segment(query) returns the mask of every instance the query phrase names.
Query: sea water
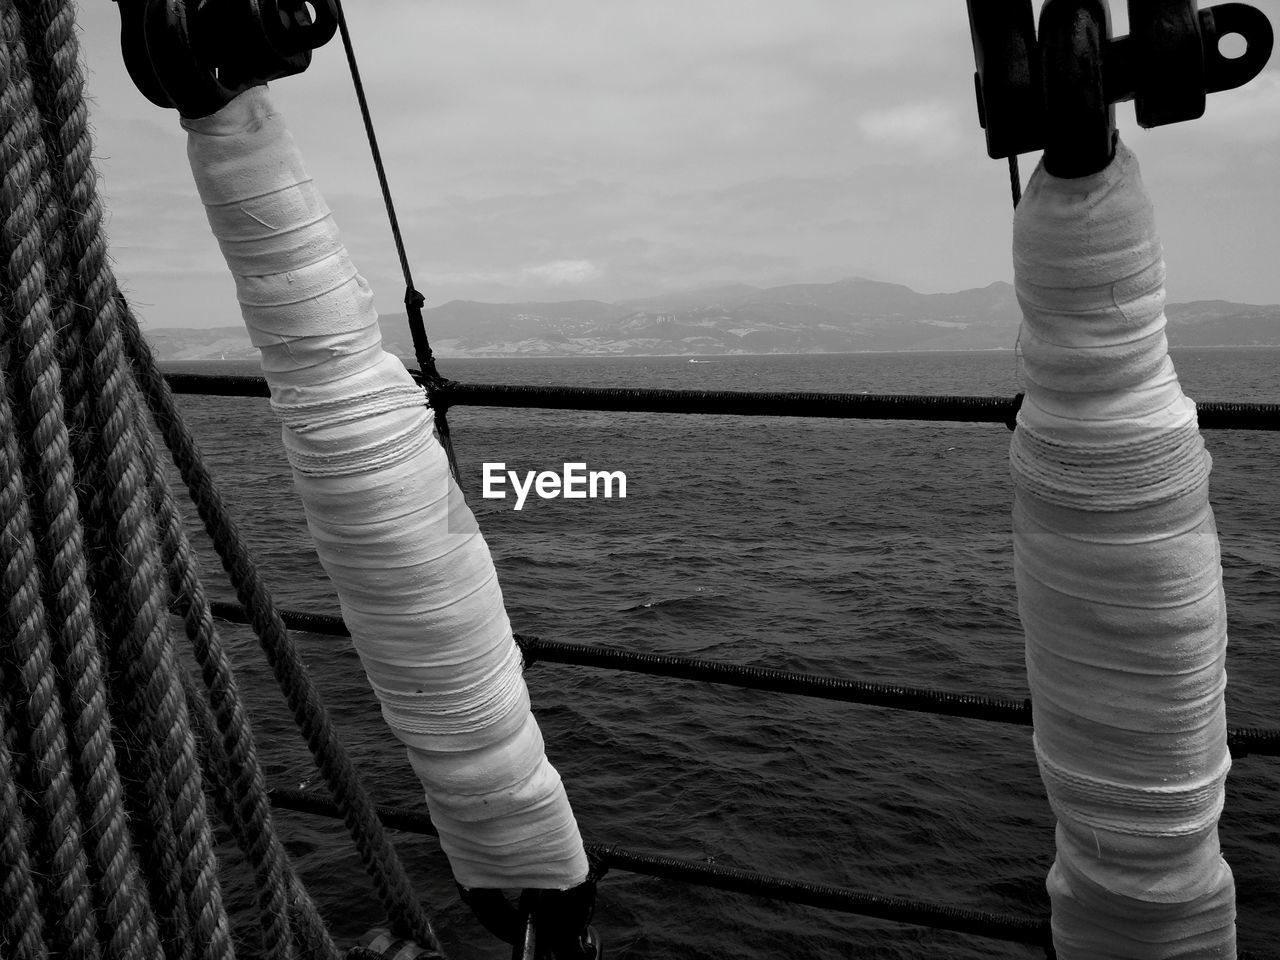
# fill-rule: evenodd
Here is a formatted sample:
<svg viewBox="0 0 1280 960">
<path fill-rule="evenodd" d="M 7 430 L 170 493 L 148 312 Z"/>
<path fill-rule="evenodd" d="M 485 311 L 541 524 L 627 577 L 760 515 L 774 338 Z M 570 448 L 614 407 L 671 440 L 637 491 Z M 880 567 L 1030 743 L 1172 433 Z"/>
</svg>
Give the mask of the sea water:
<svg viewBox="0 0 1280 960">
<path fill-rule="evenodd" d="M 1001 425 L 458 408 L 448 412 L 465 493 L 492 550 L 514 629 L 544 638 L 1017 699 L 1027 695 L 1012 569 L 1007 429 Z M 1028 728 L 541 663 L 526 673 L 534 709 L 587 839 L 655 853 L 953 906 L 1035 915 L 1048 912 L 1043 880 L 1053 856 L 1053 820 L 1037 775 Z M 595 921 L 613 958 L 1036 957 L 1033 948 L 777 903 L 614 871 L 601 884 Z M 1013 352 L 742 357 L 443 360 L 442 372 L 464 382 L 1009 396 L 1022 388 Z M 1280 433 L 1207 431 L 1230 620 L 1228 719 L 1233 726 L 1280 726 L 1276 692 L 1280 687 Z M 184 396 L 181 403 L 281 606 L 337 613 L 337 602 L 309 543 L 267 401 Z M 1228 782 L 1221 841 L 1238 883 L 1240 947 L 1264 952 L 1280 939 L 1279 759 L 1237 759 Z M 348 641 L 296 633 L 296 639 L 377 801 L 420 806 L 420 787 L 388 732 Z M 355 938 L 383 917 L 341 824 L 278 810 L 275 821 L 301 874 L 340 938 Z M 235 653 L 271 785 L 324 791 L 247 629 L 224 624 L 223 635 Z M 459 904 L 445 860 L 432 838 L 393 834 L 450 955 L 461 960 L 510 956 Z M 1184 389 L 1193 399 L 1275 402 L 1280 396 L 1280 349 L 1174 350 Z M 513 500 L 482 497 L 485 462 L 524 474 L 578 464 L 626 474 L 626 498 L 529 498 L 517 512 Z M 231 847 L 225 844 L 228 899 L 239 908 L 250 902 Z M 201 547 L 210 595 L 231 599 L 211 550 Z M 244 364 L 181 365 L 185 371 L 252 373 Z M 246 916 L 241 954 L 253 956 L 256 928 Z"/>
</svg>

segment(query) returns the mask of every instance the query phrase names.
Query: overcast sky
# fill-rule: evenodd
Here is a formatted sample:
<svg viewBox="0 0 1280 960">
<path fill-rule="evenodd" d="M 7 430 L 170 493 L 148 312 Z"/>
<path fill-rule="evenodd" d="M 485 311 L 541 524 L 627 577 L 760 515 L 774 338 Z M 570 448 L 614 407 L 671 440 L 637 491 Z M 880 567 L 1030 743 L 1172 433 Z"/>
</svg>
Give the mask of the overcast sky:
<svg viewBox="0 0 1280 960">
<path fill-rule="evenodd" d="M 507 300 L 618 299 L 728 283 L 775 284 L 859 276 L 904 283 L 924 292 L 952 291 L 1010 279 L 1011 206 L 1005 164 L 987 158 L 972 91 L 973 58 L 963 0 L 350 0 L 348 15 L 416 279 L 430 306 L 453 299 Z M 1246 88 L 1211 96 L 1205 119 L 1143 132 L 1127 104 L 1117 112 L 1122 135 L 1140 158 L 1166 251 L 1169 298 L 1280 303 L 1280 56 Z M 85 0 L 80 16 L 113 255 L 124 286 L 149 327 L 238 324 L 232 287 L 192 186 L 176 115 L 150 105 L 132 86 L 121 64 L 115 3 Z M 403 286 L 339 40 L 334 38 L 303 75 L 273 83 L 273 92 L 383 312 L 400 311 Z M 1253 1 L 1280 27 L 1280 0 Z M 1115 32 L 1125 32 L 1122 4 L 1114 4 Z M 1022 157 L 1024 179 L 1039 157 Z"/>
</svg>

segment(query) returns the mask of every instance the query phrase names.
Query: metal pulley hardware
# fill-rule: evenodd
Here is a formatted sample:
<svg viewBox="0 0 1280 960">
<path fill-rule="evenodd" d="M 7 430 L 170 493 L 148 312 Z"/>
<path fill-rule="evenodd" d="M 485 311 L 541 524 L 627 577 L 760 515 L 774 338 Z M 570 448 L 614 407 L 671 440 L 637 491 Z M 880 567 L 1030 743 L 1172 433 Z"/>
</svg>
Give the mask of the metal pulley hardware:
<svg viewBox="0 0 1280 960">
<path fill-rule="evenodd" d="M 597 884 L 605 869 L 602 864 L 594 861 L 587 881 L 566 890 L 524 889 L 515 905 L 498 889 L 458 887 L 462 900 L 471 907 L 474 915 L 489 932 L 512 947 L 512 960 L 602 960 L 603 947 L 595 930 L 590 924 L 595 904 Z"/>
<path fill-rule="evenodd" d="M 388 929 L 383 927 L 375 927 L 366 933 L 360 940 L 358 944 L 347 951 L 344 960 L 440 960 L 439 954 L 412 941 L 398 938 Z"/>
<path fill-rule="evenodd" d="M 212 114 L 249 87 L 304 71 L 310 63 L 312 50 L 329 41 L 337 30 L 338 16 L 334 0 L 116 0 L 121 16 L 121 46 L 126 67 L 137 88 L 157 106 L 177 108 L 184 117 L 196 118 Z"/>
<path fill-rule="evenodd" d="M 1266 64 L 1273 46 L 1273 29 L 1264 13 L 1243 3 L 1225 3 L 1197 11 L 1195 0 L 1128 0 L 1130 35 L 1111 38 L 1107 0 L 1045 0 L 1036 34 L 1031 0 L 967 0 L 977 70 L 975 80 L 980 125 L 985 128 L 989 156 L 999 159 L 1044 148 L 1046 169 L 1056 176 L 1075 177 L 1098 171 L 1111 159 L 1115 141 L 1114 103 L 1134 99 L 1138 123 L 1146 128 L 1198 118 L 1204 113 L 1207 94 L 1239 87 L 1255 77 Z M 1240 35 L 1246 46 L 1240 57 L 1228 58 L 1219 48 L 1220 39 Z"/>
</svg>

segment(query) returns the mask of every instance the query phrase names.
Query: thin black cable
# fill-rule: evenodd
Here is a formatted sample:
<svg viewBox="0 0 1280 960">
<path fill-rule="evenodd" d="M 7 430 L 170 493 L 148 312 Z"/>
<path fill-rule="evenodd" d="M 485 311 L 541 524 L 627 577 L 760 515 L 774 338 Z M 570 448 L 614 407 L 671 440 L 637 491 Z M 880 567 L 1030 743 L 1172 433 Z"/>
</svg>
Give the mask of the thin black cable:
<svg viewBox="0 0 1280 960">
<path fill-rule="evenodd" d="M 404 301 L 414 352 L 432 407 L 438 434 L 445 451 L 454 480 L 458 481 L 459 473 L 446 416 L 447 404 L 436 404 L 434 394 L 448 382 L 438 371 L 426 331 L 422 310 L 426 298 L 415 288 L 409 262 L 370 111 L 341 0 L 335 0 L 338 26 L 386 211 L 405 283 Z"/>
<path fill-rule="evenodd" d="M 793 694 L 821 699 L 1028 726 L 1033 723 L 1030 698 L 1014 699 L 856 680 L 709 660 L 613 649 L 595 645 L 547 641 L 540 638 L 516 635 L 527 669 L 539 661 L 616 670 L 648 675 L 712 683 L 762 691 Z"/>
<path fill-rule="evenodd" d="M 1030 699 L 1017 700 L 782 671 L 723 662 L 617 650 L 591 645 L 561 643 L 516 635 L 527 668 L 539 660 L 720 684 L 823 699 L 1025 726 L 1032 725 Z M 1228 744 L 1234 758 L 1252 755 L 1280 756 L 1280 729 L 1229 727 Z M 340 616 L 281 609 L 280 618 L 291 629 L 335 637 L 351 636 Z M 212 615 L 231 622 L 248 623 L 248 615 L 239 604 L 222 601 L 210 601 Z"/>
<path fill-rule="evenodd" d="M 414 286 L 409 263 L 378 143 L 341 0 L 335 0 L 338 25 L 341 35 L 360 110 L 401 267 L 407 290 L 413 290 Z M 414 345 L 417 350 L 419 332 L 425 344 L 425 330 L 414 331 Z"/>
<path fill-rule="evenodd" d="M 583 845 L 591 857 L 612 869 L 826 909 L 1041 947 L 1049 959 L 1054 956 L 1048 918 L 1013 915 L 866 893 L 852 889 L 770 876 L 740 869 L 637 852 L 616 845 L 587 842 Z M 340 814 L 332 799 L 298 790 L 272 789 L 269 794 L 273 807 L 336 819 Z M 420 810 L 379 804 L 375 810 L 386 827 L 420 835 L 438 836 L 429 816 Z M 1276 960 L 1241 950 L 1238 960 Z"/>
<path fill-rule="evenodd" d="M 767 392 L 470 384 L 450 381 L 441 386 L 434 401 L 442 407 L 467 406 L 693 414 L 1002 423 L 1012 430 L 1023 395 L 992 397 L 929 395 L 875 395 L 805 392 Z M 1280 431 L 1280 403 L 1197 402 L 1197 412 L 1200 430 L 1222 429 Z M 169 373 L 164 376 L 173 393 L 218 396 L 269 397 L 266 381 L 260 377 Z"/>
<path fill-rule="evenodd" d="M 1049 942 L 1048 919 L 1025 917 L 869 893 L 853 889 L 761 874 L 746 870 L 658 855 L 647 854 L 610 844 L 588 842 L 583 844 L 589 855 L 610 868 L 680 882 L 903 923 L 930 927 L 1012 942 L 1046 947 Z M 273 789 L 268 794 L 274 807 L 327 817 L 335 817 L 339 812 L 331 799 L 297 790 Z M 438 835 L 427 814 L 419 810 L 377 805 L 377 812 L 386 827 L 424 835 Z"/>
<path fill-rule="evenodd" d="M 1008 163 L 1011 193 L 1013 206 L 1015 211 L 1019 204 L 1022 196 L 1022 188 L 1021 184 L 1018 158 L 1016 154 L 1011 154 L 1008 158 Z"/>
</svg>

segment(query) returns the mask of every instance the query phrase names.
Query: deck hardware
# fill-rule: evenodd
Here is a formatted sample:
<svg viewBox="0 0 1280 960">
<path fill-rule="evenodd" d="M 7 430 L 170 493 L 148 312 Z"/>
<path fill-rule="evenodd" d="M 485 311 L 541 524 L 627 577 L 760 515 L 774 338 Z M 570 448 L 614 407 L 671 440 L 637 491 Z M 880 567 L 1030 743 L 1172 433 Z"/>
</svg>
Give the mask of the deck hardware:
<svg viewBox="0 0 1280 960">
<path fill-rule="evenodd" d="M 1138 123 L 1147 128 L 1200 117 L 1208 94 L 1239 87 L 1259 74 L 1269 59 L 1274 40 L 1272 27 L 1264 13 L 1244 3 L 1225 3 L 1197 11 L 1194 0 L 1128 0 L 1130 35 L 1111 38 L 1107 0 L 1045 0 L 1037 32 L 1032 28 L 1032 0 L 967 0 L 977 70 L 975 77 L 979 121 L 986 133 L 988 156 L 998 159 L 1044 148 L 1047 169 L 1058 176 L 1082 176 L 1100 169 L 1110 159 L 1114 137 L 1114 103 L 1134 99 Z M 1238 34 L 1247 45 L 1239 57 L 1227 58 L 1218 47 L 1220 39 Z"/>
<path fill-rule="evenodd" d="M 594 865 L 587 881 L 566 890 L 528 889 L 522 891 L 517 904 L 513 904 L 500 889 L 470 888 L 457 884 L 461 898 L 470 908 L 483 927 L 500 940 L 512 946 L 512 960 L 602 960 L 603 950 L 599 937 L 589 923 L 594 910 L 597 882 L 603 872 L 603 865 Z"/>
<path fill-rule="evenodd" d="M 1043 144 L 1043 99 L 1034 19 L 1030 0 L 968 0 L 968 10 L 977 71 L 974 76 L 979 122 L 985 130 L 989 157 L 1002 158 L 1040 149 Z"/>
<path fill-rule="evenodd" d="M 398 938 L 386 927 L 375 927 L 368 931 L 360 940 L 358 945 L 347 951 L 345 960 L 431 960 L 440 956 L 435 951 L 425 948 L 413 941 Z"/>
<path fill-rule="evenodd" d="M 1113 158 L 1116 140 L 1114 105 L 1108 98 L 1104 71 L 1110 31 L 1109 13 L 1105 0 L 1046 0 L 1039 20 L 1044 118 L 1044 165 L 1048 172 L 1059 177 L 1081 177 L 1101 170 Z"/>
<path fill-rule="evenodd" d="M 121 48 L 128 73 L 142 94 L 158 106 L 177 109 L 185 117 L 196 118 L 212 114 L 249 87 L 303 72 L 310 64 L 312 50 L 331 40 L 337 29 L 337 11 L 334 0 L 224 0 L 215 3 L 196 0 L 116 0 L 121 17 Z"/>
</svg>

